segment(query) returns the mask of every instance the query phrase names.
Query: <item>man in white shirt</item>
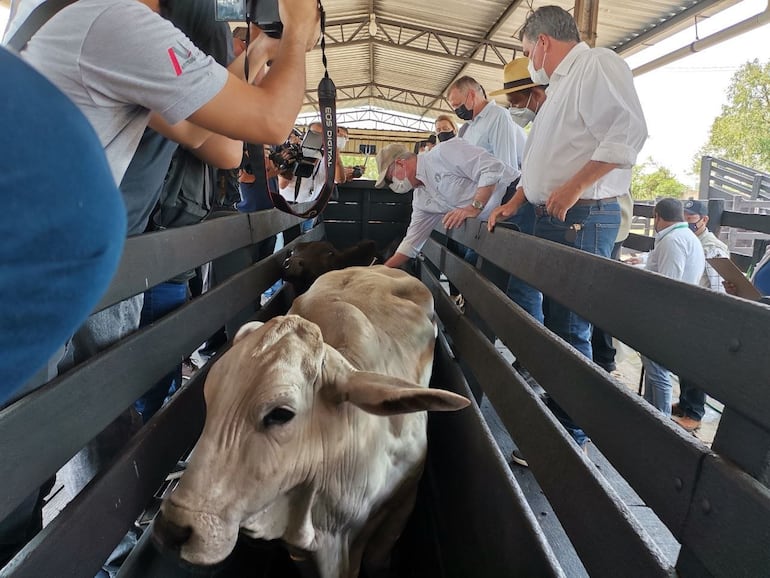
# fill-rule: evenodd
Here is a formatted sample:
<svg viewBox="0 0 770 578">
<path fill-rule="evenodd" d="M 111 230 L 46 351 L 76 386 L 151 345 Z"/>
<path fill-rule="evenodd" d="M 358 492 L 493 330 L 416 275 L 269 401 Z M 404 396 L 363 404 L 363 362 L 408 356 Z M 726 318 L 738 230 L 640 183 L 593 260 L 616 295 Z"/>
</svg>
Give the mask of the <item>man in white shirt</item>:
<svg viewBox="0 0 770 578">
<path fill-rule="evenodd" d="M 703 201 L 690 199 L 684 203 L 684 216 L 685 220 L 700 242 L 706 259 L 721 257 L 730 258 L 729 248 L 712 232 L 707 227 L 709 220 L 707 203 Z M 702 419 L 705 414 L 705 406 L 706 396 L 705 392 L 694 384 L 685 380 L 680 380 L 680 393 L 679 402 L 672 406 L 672 419 L 689 432 L 694 432 L 700 429 Z M 700 281 L 700 285 L 713 291 L 725 293 L 720 275 L 706 262 L 704 271 Z"/>
<path fill-rule="evenodd" d="M 621 223 L 618 197 L 626 194 L 630 187 L 631 169 L 647 136 L 646 125 L 629 67 L 616 53 L 604 48 L 591 48 L 581 41 L 575 22 L 569 13 L 557 6 L 543 6 L 529 16 L 521 32 L 523 51 L 529 58 L 530 77 L 535 84 L 548 86 L 547 99 L 540 109 L 528 137 L 524 153 L 521 183 L 513 198 L 491 215 L 488 227 L 492 230 L 497 219 L 511 216 L 527 201 L 535 206 L 536 217 L 535 232 L 536 236 L 609 258 Z M 591 323 L 552 300 L 549 310 L 549 327 L 588 358 L 592 358 Z M 581 447 L 588 438 L 579 428 L 561 416 L 561 421 Z"/>
<path fill-rule="evenodd" d="M 460 129 L 459 136 L 484 149 L 498 159 L 515 169 L 520 169 L 526 136 L 522 128 L 514 123 L 508 111 L 500 106 L 493 100 L 488 99 L 482 86 L 473 77 L 463 76 L 452 83 L 447 93 L 447 100 L 457 116 L 466 122 Z"/>
<path fill-rule="evenodd" d="M 658 202 L 654 208 L 655 247 L 650 253 L 647 260 L 646 269 L 676 280 L 695 285 L 699 284 L 706 265 L 703 248 L 695 235 L 684 220 L 682 204 L 679 200 L 668 198 Z M 645 372 L 645 399 L 666 415 L 671 415 L 672 386 L 669 372 L 666 368 L 642 355 L 642 360 Z"/>
<path fill-rule="evenodd" d="M 520 175 L 517 171 L 495 158 L 484 150 L 458 138 L 454 138 L 436 145 L 431 151 L 418 155 L 397 144 L 387 145 L 377 155 L 379 177 L 376 183 L 377 188 L 389 187 L 395 193 L 406 193 L 414 189 L 412 216 L 406 235 L 395 253 L 385 264 L 392 267 L 399 267 L 417 255 L 435 227 L 441 222 L 448 229 L 460 227 L 468 217 L 485 219 L 499 204 L 509 183 Z"/>
<path fill-rule="evenodd" d="M 520 170 L 526 139 L 526 134 L 521 126 L 515 123 L 508 111 L 487 97 L 483 88 L 473 77 L 463 76 L 451 84 L 447 94 L 447 100 L 457 116 L 465 121 L 458 135 L 473 144 L 481 147 L 498 159 L 516 169 Z M 543 322 L 542 297 L 538 291 L 511 275 L 508 285 L 510 298 L 541 323 Z M 522 232 L 531 233 L 534 225 L 534 213 L 530 210 L 523 209 L 510 219 Z M 508 200 L 514 193 L 518 184 L 517 180 L 511 183 L 502 201 Z M 471 257 L 471 262 L 475 262 L 475 252 L 465 258 Z"/>
</svg>

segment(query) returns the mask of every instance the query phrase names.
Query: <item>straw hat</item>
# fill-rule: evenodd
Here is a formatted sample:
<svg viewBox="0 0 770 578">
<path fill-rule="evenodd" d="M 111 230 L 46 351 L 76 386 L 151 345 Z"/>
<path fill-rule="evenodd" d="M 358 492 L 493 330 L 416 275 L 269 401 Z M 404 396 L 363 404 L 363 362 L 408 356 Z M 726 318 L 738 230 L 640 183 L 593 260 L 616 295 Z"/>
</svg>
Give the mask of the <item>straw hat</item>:
<svg viewBox="0 0 770 578">
<path fill-rule="evenodd" d="M 519 91 L 536 86 L 541 86 L 531 80 L 528 68 L 529 57 L 521 57 L 513 60 L 504 66 L 504 84 L 503 89 L 489 93 L 490 96 L 496 96 L 513 92 Z"/>
<path fill-rule="evenodd" d="M 376 157 L 379 176 L 375 186 L 377 188 L 383 188 L 386 186 L 385 182 L 386 173 L 391 164 L 400 156 L 408 152 L 408 150 L 403 146 L 399 144 L 391 144 L 381 149 L 381 150 Z"/>
</svg>

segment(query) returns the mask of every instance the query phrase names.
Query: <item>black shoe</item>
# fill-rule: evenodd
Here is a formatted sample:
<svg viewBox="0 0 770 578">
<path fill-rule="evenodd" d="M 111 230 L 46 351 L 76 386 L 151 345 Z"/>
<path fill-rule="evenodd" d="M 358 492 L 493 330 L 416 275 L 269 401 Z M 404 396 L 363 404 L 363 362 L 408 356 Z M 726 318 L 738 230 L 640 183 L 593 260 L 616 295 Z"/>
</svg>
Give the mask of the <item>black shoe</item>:
<svg viewBox="0 0 770 578">
<path fill-rule="evenodd" d="M 513 449 L 511 456 L 511 461 L 516 464 L 523 467 L 528 467 L 528 463 L 521 453 L 518 449 Z"/>
</svg>

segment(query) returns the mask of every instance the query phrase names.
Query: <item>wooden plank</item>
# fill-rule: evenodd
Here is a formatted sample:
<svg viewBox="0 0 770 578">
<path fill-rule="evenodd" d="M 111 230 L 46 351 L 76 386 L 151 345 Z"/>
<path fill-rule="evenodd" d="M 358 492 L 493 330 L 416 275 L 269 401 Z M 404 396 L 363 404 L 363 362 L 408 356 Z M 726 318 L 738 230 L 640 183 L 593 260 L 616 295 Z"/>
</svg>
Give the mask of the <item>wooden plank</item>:
<svg viewBox="0 0 770 578">
<path fill-rule="evenodd" d="M 639 216 L 649 218 L 653 218 L 654 206 L 655 205 L 649 204 L 634 203 L 633 212 L 633 216 Z"/>
<path fill-rule="evenodd" d="M 191 269 L 241 247 L 258 242 L 299 222 L 298 218 L 275 210 L 236 215 L 209 220 L 193 226 L 170 229 L 129 238 L 126 243 L 119 267 L 109 288 L 94 311 L 98 311 Z"/>
<path fill-rule="evenodd" d="M 226 348 L 194 375 L 131 441 L 106 471 L 99 474 L 24 550 L 15 560 L 0 573 L 1 578 L 28 578 L 44 576 L 70 577 L 93 576 L 98 572 L 104 561 L 144 509 L 153 494 L 179 459 L 192 447 L 202 431 L 205 418 L 204 383 L 210 367 L 225 352 Z M 256 318 L 264 321 L 281 312 L 277 304 L 260 311 Z"/>
<path fill-rule="evenodd" d="M 770 517 L 770 490 L 730 463 L 712 454 L 705 460 L 693 500 L 693 506 L 687 521 L 682 541 L 699 559 L 707 571 L 713 575 L 733 578 L 767 576 L 770 568 L 770 530 L 768 524 Z"/>
<path fill-rule="evenodd" d="M 738 213 L 730 211 L 724 211 L 722 219 L 722 226 L 734 227 L 763 233 L 770 234 L 770 215 L 753 214 L 743 213 Z"/>
<path fill-rule="evenodd" d="M 429 414 L 429 444 L 428 465 L 432 478 L 431 497 L 435 503 L 436 531 L 448 576 L 560 576 L 564 575 L 534 516 L 485 423 L 477 405 L 473 403 L 471 407 L 459 412 Z M 451 358 L 444 341 L 441 337 L 437 345 L 435 371 L 433 381 L 437 385 L 470 398 L 472 395 L 456 361 Z"/>
<path fill-rule="evenodd" d="M 770 307 L 686 284 L 548 241 L 501 228 L 491 234 L 474 219 L 465 226 L 450 233 L 458 242 L 472 247 L 485 258 L 529 283 L 630 346 L 662 364 L 676 374 L 698 384 L 713 397 L 761 424 L 769 424 L 770 390 L 766 385 L 766 376 L 770 374 L 770 358 L 767 354 L 770 322 Z M 634 295 L 634 307 L 628 307 L 627 295 Z M 690 311 L 685 324 L 681 311 Z M 682 346 L 685 333 L 687 347 Z"/>
<path fill-rule="evenodd" d="M 431 240 L 424 249 L 426 256 L 437 264 L 472 304 L 478 313 L 535 378 L 586 431 L 601 450 L 674 534 L 678 535 L 687 512 L 699 465 L 705 449 L 654 410 L 649 404 L 612 379 L 597 366 L 563 345 L 561 340 L 535 321 L 488 281 L 477 276 L 474 269 Z M 640 448 L 637 441 L 641 439 L 646 441 Z M 654 478 L 648 474 L 653 469 L 657 474 Z"/>
<path fill-rule="evenodd" d="M 212 290 L 122 341 L 81 365 L 79 369 L 59 377 L 0 412 L 0 452 L 5 457 L 0 462 L 0 477 L 5 491 L 0 494 L 0 520 L 28 494 L 30 488 L 40 484 L 173 367 L 181 358 L 188 354 L 249 304 L 258 301 L 260 294 L 275 282 L 283 256 L 292 248 L 290 244 L 281 252 L 252 266 Z M 109 396 L 105 395 L 105 376 L 110 376 Z M 37 456 L 33 462 L 28 459 L 31 455 Z M 39 427 L 38 423 L 46 423 L 46 428 Z M 72 416 L 77 416 L 77 423 L 73 423 Z"/>
<path fill-rule="evenodd" d="M 521 379 L 474 325 L 453 306 L 437 279 L 424 269 L 421 277 L 434 294 L 439 315 L 455 346 L 455 354 L 469 366 L 529 462 L 533 473 L 546 494 L 590 575 L 595 576 L 616 576 L 620 567 L 624 576 L 668 576 L 669 569 L 660 551 L 599 472 L 577 447 L 536 394 Z M 540 356 L 554 360 L 553 347 L 560 347 L 552 342 L 550 348 L 538 348 Z M 453 256 L 466 268 L 473 271 L 470 266 Z M 595 547 L 599 542 L 605 545 L 600 549 Z M 458 286 L 464 294 L 466 287 Z M 433 248 L 439 245 L 429 241 Z"/>
<path fill-rule="evenodd" d="M 655 239 L 652 237 L 633 233 L 629 233 L 629 236 L 623 242 L 623 246 L 636 251 L 647 252 L 651 251 L 654 247 Z"/>
</svg>

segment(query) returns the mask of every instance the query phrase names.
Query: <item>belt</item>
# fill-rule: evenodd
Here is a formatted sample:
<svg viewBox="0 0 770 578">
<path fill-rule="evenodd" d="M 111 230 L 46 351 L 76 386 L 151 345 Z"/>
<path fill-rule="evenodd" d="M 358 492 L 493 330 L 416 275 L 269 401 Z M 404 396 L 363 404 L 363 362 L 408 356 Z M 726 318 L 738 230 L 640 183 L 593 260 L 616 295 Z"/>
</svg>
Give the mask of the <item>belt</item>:
<svg viewBox="0 0 770 578">
<path fill-rule="evenodd" d="M 595 199 L 578 199 L 574 206 L 600 206 L 603 204 L 617 202 L 618 197 L 607 197 L 609 198 Z M 546 204 L 539 204 L 534 206 L 535 215 L 539 218 L 541 218 L 549 215 L 546 209 Z"/>
</svg>

